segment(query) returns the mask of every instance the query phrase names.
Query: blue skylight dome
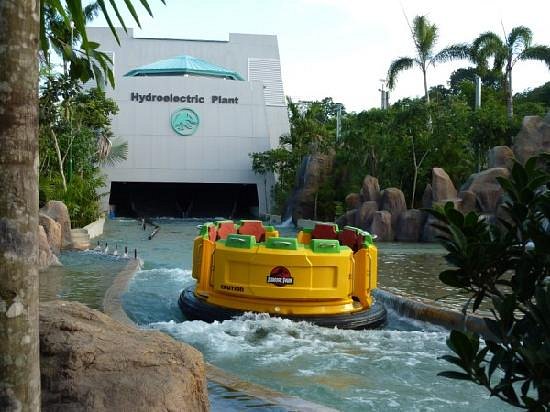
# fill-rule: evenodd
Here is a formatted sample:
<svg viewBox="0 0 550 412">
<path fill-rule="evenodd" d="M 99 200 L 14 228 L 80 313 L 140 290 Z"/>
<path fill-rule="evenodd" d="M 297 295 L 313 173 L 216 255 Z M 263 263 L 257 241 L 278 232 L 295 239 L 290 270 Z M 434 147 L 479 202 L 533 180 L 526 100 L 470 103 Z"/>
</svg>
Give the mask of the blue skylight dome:
<svg viewBox="0 0 550 412">
<path fill-rule="evenodd" d="M 244 80 L 239 73 L 188 55 L 182 55 L 171 58 L 162 60 L 130 70 L 125 76 L 183 76 L 188 75 L 188 76 L 211 77 L 233 80 Z"/>
</svg>

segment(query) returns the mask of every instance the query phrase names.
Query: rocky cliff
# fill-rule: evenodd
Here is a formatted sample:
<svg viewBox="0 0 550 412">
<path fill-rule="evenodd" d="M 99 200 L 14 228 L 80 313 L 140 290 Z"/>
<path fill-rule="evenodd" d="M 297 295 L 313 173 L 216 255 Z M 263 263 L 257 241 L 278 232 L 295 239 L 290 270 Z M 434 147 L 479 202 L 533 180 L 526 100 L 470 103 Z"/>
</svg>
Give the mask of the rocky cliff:
<svg viewBox="0 0 550 412">
<path fill-rule="evenodd" d="M 43 411 L 207 411 L 209 407 L 204 363 L 201 353 L 190 346 L 176 341 L 163 333 L 154 331 L 141 331 L 116 321 L 102 313 L 77 302 L 53 301 L 40 304 L 40 352 Z"/>
</svg>

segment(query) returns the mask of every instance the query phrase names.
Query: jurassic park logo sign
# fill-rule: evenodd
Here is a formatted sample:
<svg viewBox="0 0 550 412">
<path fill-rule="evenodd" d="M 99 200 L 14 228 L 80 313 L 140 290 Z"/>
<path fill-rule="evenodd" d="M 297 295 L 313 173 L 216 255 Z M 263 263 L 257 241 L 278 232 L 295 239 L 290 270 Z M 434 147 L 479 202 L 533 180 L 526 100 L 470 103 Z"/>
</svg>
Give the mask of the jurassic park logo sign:
<svg viewBox="0 0 550 412">
<path fill-rule="evenodd" d="M 270 273 L 267 277 L 266 281 L 268 284 L 272 284 L 276 286 L 281 287 L 288 285 L 293 285 L 294 281 L 293 277 L 291 275 L 290 271 L 285 267 L 281 266 L 277 266 L 272 269 Z"/>
</svg>

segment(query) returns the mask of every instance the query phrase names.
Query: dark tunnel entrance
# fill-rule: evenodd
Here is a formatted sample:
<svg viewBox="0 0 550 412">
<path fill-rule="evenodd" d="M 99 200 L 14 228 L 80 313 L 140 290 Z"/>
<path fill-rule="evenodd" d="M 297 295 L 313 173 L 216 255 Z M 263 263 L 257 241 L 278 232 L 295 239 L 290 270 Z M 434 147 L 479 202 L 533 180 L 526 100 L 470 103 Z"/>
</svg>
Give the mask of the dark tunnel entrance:
<svg viewBox="0 0 550 412">
<path fill-rule="evenodd" d="M 256 184 L 189 183 L 163 183 L 141 182 L 112 182 L 109 200 L 109 204 L 114 206 L 115 215 L 121 217 L 172 217 L 183 218 L 202 217 L 251 218 L 257 216 L 259 203 Z"/>
</svg>

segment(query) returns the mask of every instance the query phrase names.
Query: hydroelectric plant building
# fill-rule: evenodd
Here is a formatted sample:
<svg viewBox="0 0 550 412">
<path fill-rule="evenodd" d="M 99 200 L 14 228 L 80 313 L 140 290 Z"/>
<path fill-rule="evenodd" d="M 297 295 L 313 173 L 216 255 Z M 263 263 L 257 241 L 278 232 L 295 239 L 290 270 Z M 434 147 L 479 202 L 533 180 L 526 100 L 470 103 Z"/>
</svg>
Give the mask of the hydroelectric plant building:
<svg viewBox="0 0 550 412">
<path fill-rule="evenodd" d="M 153 38 L 135 38 L 132 30 L 118 32 L 121 44 L 117 44 L 109 28 L 90 28 L 88 37 L 101 45 L 101 49 L 112 58 L 116 85 L 114 90 L 107 86 L 108 96 L 116 101 L 120 110 L 113 120 L 114 135 L 129 144 L 127 161 L 104 168 L 110 193 L 108 202 L 118 215 L 197 216 L 242 216 L 269 213 L 273 176 L 257 175 L 252 171 L 250 153 L 263 151 L 276 147 L 282 134 L 289 133 L 289 123 L 282 82 L 277 37 L 268 35 L 229 34 L 229 41 L 189 40 Z"/>
</svg>

